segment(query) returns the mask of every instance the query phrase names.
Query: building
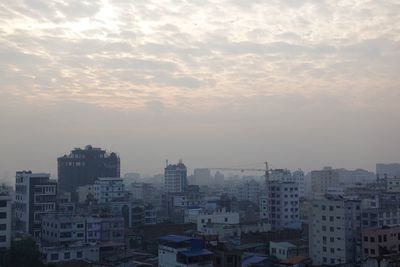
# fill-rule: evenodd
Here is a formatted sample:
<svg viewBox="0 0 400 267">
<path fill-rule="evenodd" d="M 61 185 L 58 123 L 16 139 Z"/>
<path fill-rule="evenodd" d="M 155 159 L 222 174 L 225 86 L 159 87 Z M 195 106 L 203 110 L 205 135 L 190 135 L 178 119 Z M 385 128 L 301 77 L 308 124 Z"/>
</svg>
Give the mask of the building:
<svg viewBox="0 0 400 267">
<path fill-rule="evenodd" d="M 311 208 L 309 226 L 309 253 L 314 265 L 327 265 L 331 266 L 345 264 L 356 264 L 359 260 L 357 250 L 357 246 L 360 242 L 361 232 L 360 222 L 361 212 L 361 201 L 357 200 L 345 199 L 341 197 L 333 196 L 311 200 Z"/>
<path fill-rule="evenodd" d="M 118 199 L 120 199 L 124 197 L 124 187 L 123 180 L 122 178 L 112 177 L 99 177 L 94 183 L 94 198 L 97 199 L 98 203 L 105 203 L 112 202 Z"/>
<path fill-rule="evenodd" d="M 294 240 L 292 241 L 288 241 L 278 242 L 270 241 L 269 250 L 269 255 L 275 256 L 276 257 L 281 260 L 288 260 L 298 256 L 301 256 L 308 257 L 308 242 L 305 240 Z"/>
<path fill-rule="evenodd" d="M 330 167 L 326 167 L 322 170 L 316 171 L 312 171 L 311 174 L 311 190 L 314 195 L 321 195 L 325 194 L 330 187 L 336 187 L 338 186 L 340 181 L 339 176 L 339 171 L 335 170 Z"/>
<path fill-rule="evenodd" d="M 76 260 L 85 260 L 93 262 L 99 262 L 100 258 L 100 248 L 98 244 L 81 243 L 77 242 L 78 243 L 70 244 L 67 246 L 63 245 L 41 246 L 40 250 L 42 254 L 44 263 L 46 264 L 53 263 L 64 262 Z"/>
<path fill-rule="evenodd" d="M 240 185 L 239 195 L 239 199 L 242 200 L 247 200 L 257 204 L 259 203 L 259 192 L 260 194 L 259 184 L 253 179 L 249 181 L 246 181 L 244 184 Z"/>
<path fill-rule="evenodd" d="M 194 184 L 199 185 L 204 185 L 211 184 L 211 174 L 210 169 L 204 168 L 197 168 L 195 169 L 194 170 Z"/>
<path fill-rule="evenodd" d="M 362 232 L 362 258 L 364 261 L 370 258 L 377 258 L 384 255 L 395 254 L 400 254 L 400 226 L 395 226 L 391 227 L 385 226 L 384 227 L 376 228 L 364 229 Z"/>
<path fill-rule="evenodd" d="M 268 187 L 267 194 L 261 197 L 260 202 L 260 216 L 262 220 L 266 221 L 271 224 L 272 229 L 276 230 L 277 229 L 288 228 L 297 229 L 301 229 L 301 224 L 299 206 L 299 197 L 298 186 L 296 182 L 285 182 L 276 180 L 268 182 Z"/>
<path fill-rule="evenodd" d="M 86 217 L 84 216 L 75 215 L 63 213 L 51 213 L 43 216 L 42 221 L 42 228 L 41 239 L 43 243 L 49 243 L 64 244 L 79 241 L 86 242 Z"/>
<path fill-rule="evenodd" d="M 227 211 L 224 209 L 220 210 L 219 210 L 212 212 L 200 212 L 198 216 L 197 217 L 197 231 L 202 232 L 207 232 L 208 225 L 218 224 L 229 225 L 237 225 L 240 223 L 239 214 L 238 212 L 233 212 Z"/>
<path fill-rule="evenodd" d="M 9 192 L 1 192 L 0 195 L 0 251 L 10 247 L 11 239 L 11 226 L 12 219 L 11 198 L 8 193 Z"/>
<path fill-rule="evenodd" d="M 391 178 L 400 177 L 400 164 L 398 163 L 393 163 L 387 164 L 381 163 L 377 163 L 376 166 L 376 173 L 378 181 L 380 179 Z"/>
<path fill-rule="evenodd" d="M 110 241 L 120 243 L 124 242 L 124 218 L 122 217 L 108 216 L 110 217 L 102 216 L 93 216 L 86 219 L 86 242 L 105 242 Z"/>
<path fill-rule="evenodd" d="M 123 236 L 124 232 L 124 221 L 123 217 L 117 216 L 88 216 L 59 213 L 54 213 L 43 216 L 42 225 L 42 232 L 41 239 L 44 244 L 69 244 L 78 242 L 82 242 L 86 243 L 91 242 L 106 242 L 110 241 L 123 242 L 124 238 Z"/>
<path fill-rule="evenodd" d="M 70 192 L 75 202 L 77 198 L 76 192 L 79 186 L 94 184 L 97 178 L 102 177 L 120 177 L 120 160 L 116 153 L 108 153 L 100 148 L 95 148 L 89 145 L 84 149 L 76 148 L 67 155 L 58 158 L 58 179 L 60 191 Z"/>
<path fill-rule="evenodd" d="M 142 225 L 153 225 L 157 223 L 157 220 L 156 211 L 152 205 L 150 204 L 145 204 L 141 201 L 131 202 L 131 212 L 130 225 L 128 226 L 132 227 Z"/>
<path fill-rule="evenodd" d="M 159 262 L 158 263 L 158 267 L 174 267 L 178 266 L 183 267 L 213 267 L 213 253 L 210 251 L 205 249 L 204 243 L 201 239 L 196 239 L 184 236 L 174 235 L 169 235 L 160 238 L 159 242 L 158 257 Z"/>
<path fill-rule="evenodd" d="M 138 200 L 142 201 L 146 204 L 152 203 L 154 202 L 156 193 L 153 184 L 149 183 L 142 183 L 136 182 L 131 184 L 128 188 L 130 188 L 130 192 L 132 193 L 132 199 L 134 200 Z"/>
<path fill-rule="evenodd" d="M 352 170 L 342 169 L 338 169 L 340 183 L 345 185 L 364 184 L 373 183 L 376 181 L 376 177 L 374 173 L 366 170 L 360 169 Z"/>
<path fill-rule="evenodd" d="M 35 237 L 40 237 L 42 216 L 47 213 L 56 211 L 57 199 L 57 182 L 53 180 L 50 180 L 50 174 L 42 173 L 33 173 L 30 171 L 21 171 L 16 173 L 16 185 L 15 208 L 15 214 L 16 226 L 18 230 L 32 235 Z"/>
<path fill-rule="evenodd" d="M 185 165 L 184 165 L 181 160 L 179 163 L 175 165 L 167 164 L 167 165 L 164 171 L 164 188 L 165 192 L 170 193 L 179 193 L 184 192 L 187 186 L 187 169 Z"/>
<path fill-rule="evenodd" d="M 301 198 L 305 198 L 306 196 L 306 184 L 304 172 L 300 169 L 298 169 L 292 173 L 293 180 L 298 186 L 299 197 Z"/>
</svg>

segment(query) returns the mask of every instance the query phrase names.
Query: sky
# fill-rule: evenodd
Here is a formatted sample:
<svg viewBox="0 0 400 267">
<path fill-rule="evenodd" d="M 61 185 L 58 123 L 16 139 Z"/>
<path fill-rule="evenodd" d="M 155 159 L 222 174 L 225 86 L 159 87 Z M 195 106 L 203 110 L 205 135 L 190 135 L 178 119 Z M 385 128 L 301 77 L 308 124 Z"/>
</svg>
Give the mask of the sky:
<svg viewBox="0 0 400 267">
<path fill-rule="evenodd" d="M 396 0 L 252 0 L 89 0 L 5 0 L 0 2 L 0 180 L 12 182 L 15 171 L 27 169 L 37 172 L 50 172 L 56 177 L 56 158 L 75 148 L 90 144 L 116 152 L 121 156 L 122 173 L 135 171 L 145 174 L 162 173 L 166 158 L 172 163 L 181 159 L 190 167 L 224 167 L 263 166 L 262 162 L 269 161 L 272 167 L 311 170 L 325 166 L 374 169 L 377 162 L 400 162 L 400 2 Z"/>
</svg>

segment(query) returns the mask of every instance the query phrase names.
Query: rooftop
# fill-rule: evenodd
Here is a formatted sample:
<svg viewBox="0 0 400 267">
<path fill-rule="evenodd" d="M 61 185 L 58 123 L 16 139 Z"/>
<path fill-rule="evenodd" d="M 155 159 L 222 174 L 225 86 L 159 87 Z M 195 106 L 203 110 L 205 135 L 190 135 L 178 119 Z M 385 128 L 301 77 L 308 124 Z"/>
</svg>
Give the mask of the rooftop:
<svg viewBox="0 0 400 267">
<path fill-rule="evenodd" d="M 188 241 L 192 239 L 193 238 L 185 236 L 177 235 L 166 235 L 168 236 L 164 236 L 160 238 L 160 240 L 170 242 L 178 243 Z"/>
</svg>

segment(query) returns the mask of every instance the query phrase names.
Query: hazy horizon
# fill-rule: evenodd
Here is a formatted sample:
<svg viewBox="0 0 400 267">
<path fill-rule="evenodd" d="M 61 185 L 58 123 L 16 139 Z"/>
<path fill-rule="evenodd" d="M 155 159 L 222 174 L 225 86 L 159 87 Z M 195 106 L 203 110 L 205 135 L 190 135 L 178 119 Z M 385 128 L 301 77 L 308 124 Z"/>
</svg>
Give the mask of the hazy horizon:
<svg viewBox="0 0 400 267">
<path fill-rule="evenodd" d="M 191 170 L 198 167 L 245 167 L 258 162 L 257 168 L 263 168 L 262 162 L 268 161 L 273 168 L 301 169 L 308 171 L 326 166 L 351 169 L 360 168 L 375 171 L 375 163 L 400 162 L 400 4 L 389 0 L 377 1 L 277 0 L 269 1 L 211 0 L 171 1 L 136 0 L 48 1 L 41 0 L 29 1 L 18 0 L 0 2 L 0 178 L 13 182 L 15 171 L 30 169 L 35 172 L 49 172 L 56 176 L 58 158 L 74 148 L 89 144 L 119 153 L 121 160 L 121 173 L 134 172 L 145 174 L 162 173 L 167 158 L 172 163 L 182 159 Z"/>
</svg>

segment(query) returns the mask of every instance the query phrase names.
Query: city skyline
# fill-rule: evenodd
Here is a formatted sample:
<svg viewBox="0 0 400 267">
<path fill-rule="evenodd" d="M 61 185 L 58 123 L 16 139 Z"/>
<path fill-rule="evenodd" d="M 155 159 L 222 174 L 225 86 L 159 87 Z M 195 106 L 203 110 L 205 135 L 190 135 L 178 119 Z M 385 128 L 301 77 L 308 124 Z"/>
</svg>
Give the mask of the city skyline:
<svg viewBox="0 0 400 267">
<path fill-rule="evenodd" d="M 322 1 L 308 0 L 254 1 L 250 3 L 236 0 L 184 1 L 123 1 L 119 0 L 79 1 L 36 1 L 0 2 L 0 126 L 0 177 L 7 176 L 11 179 L 16 171 L 26 169 L 56 173 L 56 158 L 76 146 L 91 144 L 118 152 L 122 159 L 122 172 L 161 173 L 165 159 L 177 161 L 182 158 L 190 167 L 241 167 L 246 164 L 268 161 L 278 167 L 311 170 L 328 166 L 374 170 L 376 162 L 398 162 L 400 158 L 400 125 L 399 88 L 400 50 L 400 6 L 392 1 Z"/>
</svg>

